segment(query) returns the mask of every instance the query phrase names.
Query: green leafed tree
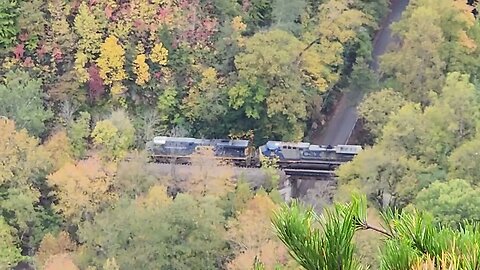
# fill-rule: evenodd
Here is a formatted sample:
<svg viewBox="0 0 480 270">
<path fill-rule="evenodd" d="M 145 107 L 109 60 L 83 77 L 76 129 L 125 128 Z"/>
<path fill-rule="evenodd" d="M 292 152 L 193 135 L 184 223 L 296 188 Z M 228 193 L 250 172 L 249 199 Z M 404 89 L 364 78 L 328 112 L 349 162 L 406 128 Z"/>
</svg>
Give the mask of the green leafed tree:
<svg viewBox="0 0 480 270">
<path fill-rule="evenodd" d="M 17 34 L 19 30 L 17 24 L 16 19 L 18 15 L 18 9 L 19 1 L 15 0 L 6 0 L 0 2 L 0 47 L 6 47 L 14 43 Z"/>
<path fill-rule="evenodd" d="M 397 92 L 391 89 L 384 89 L 378 92 L 374 92 L 366 96 L 363 101 L 358 108 L 359 116 L 365 119 L 365 125 L 368 130 L 376 137 L 381 137 L 382 133 L 382 129 L 389 120 L 390 116 L 398 111 L 406 103 L 404 98 Z"/>
<path fill-rule="evenodd" d="M 3 269 L 9 269 L 17 265 L 23 258 L 20 248 L 17 245 L 17 239 L 14 233 L 14 229 L 8 225 L 5 221 L 3 217 L 0 217 L 0 266 Z"/>
<path fill-rule="evenodd" d="M 247 24 L 250 31 L 255 31 L 261 28 L 267 27 L 271 25 L 272 19 L 272 1 L 264 0 L 254 0 L 249 3 L 247 13 Z"/>
<path fill-rule="evenodd" d="M 129 153 L 129 157 L 128 161 L 123 161 L 119 163 L 114 182 L 115 189 L 120 193 L 131 198 L 136 198 L 147 192 L 149 188 L 155 184 L 157 180 L 154 174 L 153 168 L 148 163 L 148 155 L 144 152 L 138 152 Z"/>
<path fill-rule="evenodd" d="M 197 201 L 190 196 L 182 194 L 177 196 L 173 201 L 164 194 L 167 201 L 148 207 L 138 201 L 121 203 L 117 206 L 97 216 L 93 222 L 81 226 L 79 233 L 86 248 L 81 260 L 86 265 L 94 265 L 101 266 L 106 259 L 114 257 L 120 269 L 218 269 L 219 259 L 223 256 L 226 243 L 223 237 L 224 231 L 223 225 L 224 219 L 222 210 L 216 207 L 212 200 L 207 198 Z"/>
<path fill-rule="evenodd" d="M 378 142 L 388 149 L 404 152 L 407 157 L 414 157 L 429 164 L 436 164 L 446 168 L 446 161 L 451 152 L 463 142 L 470 139 L 474 135 L 476 123 L 478 120 L 478 96 L 473 85 L 469 81 L 469 76 L 455 72 L 447 75 L 444 86 L 440 90 L 438 95 L 433 93 L 430 94 L 431 105 L 426 107 L 422 110 L 419 104 L 408 103 L 396 112 L 392 114 L 382 131 L 382 137 Z"/>
<path fill-rule="evenodd" d="M 46 186 L 44 178 L 51 166 L 49 155 L 44 148 L 38 146 L 38 140 L 28 135 L 26 130 L 16 131 L 13 121 L 8 121 L 0 120 L 0 190 L 2 190 L 0 197 L 0 214 L 10 226 L 14 227 L 21 241 L 22 246 L 27 253 L 31 252 L 35 246 L 41 239 L 45 231 L 56 225 L 57 220 L 57 216 L 49 211 L 48 207 L 39 204 L 41 197 L 41 191 L 45 191 Z"/>
<path fill-rule="evenodd" d="M 30 36 L 30 41 L 31 42 L 27 43 L 33 47 L 37 45 L 38 40 L 45 31 L 45 26 L 47 22 L 43 8 L 44 8 L 45 2 L 40 0 L 35 0 L 31 1 L 19 1 L 19 8 L 18 25 L 20 29 L 27 32 Z M 31 48 L 30 46 L 26 48 Z"/>
<path fill-rule="evenodd" d="M 266 32 L 261 32 L 246 41 L 246 48 L 245 52 L 237 55 L 235 62 L 241 81 L 228 91 L 230 107 L 243 110 L 246 116 L 253 119 L 269 118 L 277 123 L 282 127 L 288 128 L 288 132 L 284 129 L 279 128 L 271 131 L 274 137 L 289 139 L 298 139 L 302 137 L 303 131 L 300 124 L 307 116 L 305 95 L 303 94 L 301 70 L 296 60 L 304 46 L 302 42 L 289 33 L 279 30 L 274 30 Z"/>
<path fill-rule="evenodd" d="M 351 4 L 357 9 L 373 17 L 378 22 L 383 18 L 388 10 L 389 6 L 389 1 L 387 0 L 378 0 L 374 1 L 366 0 L 356 0 Z"/>
<path fill-rule="evenodd" d="M 413 3 L 407 8 L 402 20 L 406 22 L 400 28 L 404 31 L 417 31 L 411 19 L 416 15 L 413 14 L 419 10 L 428 10 L 437 20 L 438 25 L 441 29 L 444 40 L 441 44 L 439 52 L 442 58 L 445 62 L 445 72 L 459 72 L 476 74 L 480 66 L 478 62 L 479 56 L 479 49 L 478 45 L 480 40 L 479 32 L 480 26 L 476 21 L 468 5 L 460 1 L 438 0 L 421 0 Z"/>
<path fill-rule="evenodd" d="M 69 126 L 68 133 L 69 138 L 71 142 L 71 146 L 73 155 L 77 158 L 83 157 L 87 149 L 87 140 L 91 132 L 90 129 L 90 123 L 91 117 L 88 112 L 81 112 L 78 117 L 78 118 L 73 121 Z"/>
<path fill-rule="evenodd" d="M 297 22 L 306 11 L 307 2 L 304 0 L 296 0 L 292 1 L 286 0 L 277 0 L 273 2 L 272 14 L 273 18 L 273 27 L 279 28 L 296 34 L 301 30 L 302 25 Z"/>
<path fill-rule="evenodd" d="M 242 109 L 249 118 L 257 119 L 266 117 L 286 123 L 291 126 L 289 132 L 282 134 L 282 130 L 272 130 L 273 136 L 289 139 L 299 139 L 303 134 L 303 130 L 298 130 L 297 122 L 307 116 L 305 98 L 302 93 L 301 76 L 300 70 L 296 63 L 296 59 L 302 47 L 302 42 L 290 34 L 280 30 L 273 30 L 267 32 L 259 33 L 246 41 L 246 52 L 237 55 L 235 62 L 240 77 L 242 81 L 228 91 L 231 106 L 235 109 Z"/>
<path fill-rule="evenodd" d="M 341 166 L 338 171 L 339 180 L 343 183 L 353 183 L 360 187 L 373 200 L 377 202 L 379 206 L 386 207 L 390 205 L 399 207 L 404 206 L 413 200 L 418 191 L 420 183 L 418 176 L 429 171 L 427 167 L 416 159 L 407 157 L 404 153 L 383 148 L 380 144 L 371 148 L 368 148 L 358 154 L 354 161 Z"/>
<path fill-rule="evenodd" d="M 380 67 L 386 77 L 391 78 L 397 83 L 401 91 L 408 100 L 425 104 L 429 102 L 428 95 L 429 91 L 439 91 L 443 82 L 445 63 L 440 54 L 440 50 L 445 38 L 439 25 L 440 21 L 440 16 L 435 11 L 428 7 L 422 7 L 414 10 L 408 18 L 396 23 L 393 27 L 393 32 L 398 35 L 402 40 L 392 51 L 383 55 L 380 60 Z"/>
<path fill-rule="evenodd" d="M 32 78 L 26 71 L 11 71 L 6 74 L 2 83 L 0 83 L 0 115 L 2 115 L 15 120 L 17 128 L 25 128 L 33 135 L 40 136 L 45 130 L 45 124 L 53 115 L 51 111 L 45 108 L 42 91 L 42 84 L 40 80 Z"/>
<path fill-rule="evenodd" d="M 430 163 L 436 163 L 446 167 L 446 156 L 450 155 L 460 144 L 472 138 L 475 134 L 478 121 L 480 118 L 480 103 L 479 97 L 474 85 L 469 82 L 470 76 L 456 72 L 447 74 L 445 83 L 439 95 L 432 95 L 431 99 L 433 104 L 424 110 L 423 123 L 424 134 L 420 137 L 418 153 L 422 156 L 422 159 Z"/>
<path fill-rule="evenodd" d="M 127 153 L 129 148 L 133 145 L 135 137 L 135 131 L 134 127 L 125 111 L 114 111 L 108 119 L 97 122 L 92 132 L 91 136 L 93 139 L 95 145 L 101 148 L 104 158 L 113 160 L 123 158 Z"/>
<path fill-rule="evenodd" d="M 469 82 L 469 76 L 456 72 L 448 74 L 439 94 L 431 93 L 430 98 L 431 104 L 422 110 L 421 105 L 403 101 L 400 97 L 393 92 L 388 93 L 388 102 L 381 102 L 380 98 L 389 92 L 380 92 L 373 94 L 369 100 L 360 107 L 360 114 L 372 119 L 367 125 L 377 122 L 384 127 L 376 129 L 382 133 L 377 139 L 377 145 L 360 153 L 352 162 L 341 167 L 338 172 L 341 180 L 347 182 L 355 182 L 364 188 L 367 193 L 373 196 L 378 192 L 382 193 L 387 192 L 403 202 L 399 205 L 407 205 L 422 188 L 427 186 L 433 181 L 439 179 L 433 176 L 434 171 L 448 172 L 451 177 L 474 181 L 476 176 L 476 166 L 471 156 L 475 154 L 475 139 L 470 141 L 476 132 L 476 124 L 479 119 L 478 111 L 479 101 L 474 85 Z M 393 96 L 405 104 L 400 108 L 394 109 L 381 108 L 375 104 L 387 105 L 392 102 L 391 106 L 398 106 Z"/>
<path fill-rule="evenodd" d="M 173 88 L 166 88 L 163 92 L 158 99 L 157 106 L 159 114 L 159 121 L 161 125 L 161 129 L 164 131 L 167 131 L 174 127 L 175 124 L 179 122 L 179 107 L 180 101 L 178 95 L 178 91 Z"/>
<path fill-rule="evenodd" d="M 480 206 L 480 191 L 476 186 L 472 186 L 469 182 L 461 179 L 455 179 L 445 182 L 437 181 L 433 183 L 425 189 L 419 192 L 415 200 L 415 206 L 422 210 L 426 211 L 432 214 L 436 222 L 454 227 L 461 225 L 465 220 L 480 221 L 480 213 L 478 213 L 478 209 Z"/>
<path fill-rule="evenodd" d="M 185 113 L 186 118 L 191 124 L 194 130 L 209 137 L 215 132 L 215 127 L 216 125 L 220 126 L 221 121 L 226 113 L 228 108 L 228 99 L 223 84 L 223 80 L 219 77 L 217 71 L 211 67 L 209 68 L 205 68 L 202 72 L 198 84 L 190 88 L 188 95 L 183 100 L 182 109 Z"/>
<path fill-rule="evenodd" d="M 464 143 L 454 150 L 448 159 L 449 171 L 449 177 L 465 179 L 472 184 L 478 185 L 480 178 L 480 168 L 478 165 L 478 157 L 480 154 L 480 139 L 477 134 L 477 136 L 471 140 Z"/>
</svg>

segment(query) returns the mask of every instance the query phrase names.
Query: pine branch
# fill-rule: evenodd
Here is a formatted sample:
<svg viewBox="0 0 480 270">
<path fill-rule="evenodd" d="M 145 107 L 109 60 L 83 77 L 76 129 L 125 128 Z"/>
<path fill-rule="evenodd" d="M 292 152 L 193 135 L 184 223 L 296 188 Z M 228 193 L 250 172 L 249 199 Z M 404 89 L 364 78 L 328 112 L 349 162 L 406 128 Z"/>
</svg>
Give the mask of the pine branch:
<svg viewBox="0 0 480 270">
<path fill-rule="evenodd" d="M 389 237 L 393 237 L 393 235 L 389 232 L 383 229 L 384 228 L 379 228 L 371 225 L 367 223 L 365 223 L 364 228 L 363 226 L 364 230 L 372 230 L 382 234 Z"/>
</svg>

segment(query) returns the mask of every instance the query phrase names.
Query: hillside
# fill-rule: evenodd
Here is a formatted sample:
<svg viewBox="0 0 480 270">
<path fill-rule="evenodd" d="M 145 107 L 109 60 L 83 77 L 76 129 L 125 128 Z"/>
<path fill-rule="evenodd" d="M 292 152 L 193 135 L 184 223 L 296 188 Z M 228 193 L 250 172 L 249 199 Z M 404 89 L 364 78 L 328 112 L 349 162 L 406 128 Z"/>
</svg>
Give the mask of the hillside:
<svg viewBox="0 0 480 270">
<path fill-rule="evenodd" d="M 158 135 L 203 138 L 251 138 L 256 147 L 270 140 L 335 144 L 345 143 L 358 118 L 362 124 L 355 139 L 366 148 L 351 161 L 340 167 L 336 184 L 326 183 L 320 190 L 322 194 L 307 194 L 319 213 L 334 200 L 343 201 L 353 192 L 364 193 L 373 212 L 391 207 L 407 210 L 415 208 L 430 213 L 435 223 L 456 228 L 466 220 L 479 220 L 477 199 L 479 171 L 476 158 L 480 149 L 478 130 L 480 119 L 479 79 L 480 69 L 480 22 L 475 18 L 477 1 L 433 0 L 412 0 L 400 16 L 408 1 L 366 0 L 32 0 L 0 0 L 0 269 L 109 269 L 251 269 L 261 261 L 267 269 L 298 269 L 298 265 L 272 229 L 271 216 L 283 203 L 277 189 L 280 178 L 274 162 L 262 164 L 259 178 L 205 156 L 194 156 L 188 173 L 178 173 L 171 167 L 150 163 L 145 144 Z M 356 251 L 364 256 L 363 264 L 378 268 L 376 238 L 367 236 Z"/>
</svg>

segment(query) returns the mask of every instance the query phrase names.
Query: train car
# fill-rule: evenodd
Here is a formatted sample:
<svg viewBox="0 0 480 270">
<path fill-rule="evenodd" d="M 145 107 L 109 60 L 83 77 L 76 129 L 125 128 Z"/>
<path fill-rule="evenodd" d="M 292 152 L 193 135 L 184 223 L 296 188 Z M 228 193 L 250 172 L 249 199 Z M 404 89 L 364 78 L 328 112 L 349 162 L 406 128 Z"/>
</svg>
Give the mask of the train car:
<svg viewBox="0 0 480 270">
<path fill-rule="evenodd" d="M 352 160 L 355 155 L 362 149 L 361 146 L 355 145 L 324 146 L 301 142 L 297 143 L 274 141 L 270 141 L 259 148 L 260 156 L 272 158 L 274 157 L 278 159 L 278 164 L 281 168 L 294 169 L 311 169 L 330 170 L 334 169 L 343 163 Z"/>
<path fill-rule="evenodd" d="M 146 148 L 151 154 L 154 161 L 161 162 L 173 162 L 182 164 L 186 164 L 190 163 L 192 154 L 201 153 L 208 155 L 212 155 L 217 159 L 233 163 L 238 166 L 249 166 L 254 160 L 250 149 L 248 140 L 234 140 L 218 139 L 210 140 L 190 138 L 180 137 L 173 137 L 159 136 L 147 143 Z"/>
<path fill-rule="evenodd" d="M 257 164 L 255 157 L 255 151 L 252 151 L 250 143 L 248 140 L 236 140 L 220 139 L 218 140 L 213 140 L 212 142 L 214 155 L 218 158 L 231 163 L 238 166 L 253 166 Z"/>
<path fill-rule="evenodd" d="M 189 162 L 191 156 L 199 146 L 205 146 L 209 143 L 199 139 L 182 137 L 173 137 L 157 136 L 159 137 L 154 137 L 152 141 L 147 142 L 146 148 L 150 153 L 153 160 L 159 162 L 166 162 L 187 163 Z"/>
<path fill-rule="evenodd" d="M 362 149 L 361 146 L 355 145 L 321 146 L 303 142 L 296 143 L 276 141 L 270 141 L 256 149 L 252 146 L 248 140 L 239 140 L 219 139 L 209 140 L 192 138 L 159 136 L 147 143 L 146 148 L 151 154 L 152 159 L 157 162 L 187 164 L 191 162 L 192 155 L 200 153 L 213 156 L 218 160 L 225 161 L 237 166 L 260 167 L 260 157 L 272 158 L 276 158 L 280 168 L 287 169 L 330 170 L 334 169 L 343 163 L 352 160 L 355 155 Z"/>
</svg>

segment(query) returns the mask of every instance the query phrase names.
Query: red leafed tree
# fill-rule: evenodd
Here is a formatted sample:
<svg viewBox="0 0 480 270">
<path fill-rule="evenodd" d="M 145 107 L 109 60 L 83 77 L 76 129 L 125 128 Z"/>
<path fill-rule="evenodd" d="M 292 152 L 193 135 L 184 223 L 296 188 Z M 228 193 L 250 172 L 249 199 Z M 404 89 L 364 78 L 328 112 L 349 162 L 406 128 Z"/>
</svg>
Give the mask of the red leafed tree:
<svg viewBox="0 0 480 270">
<path fill-rule="evenodd" d="M 19 44 L 14 48 L 13 53 L 15 54 L 15 58 L 17 59 L 21 59 L 23 56 L 25 52 L 24 45 L 25 44 Z"/>
<path fill-rule="evenodd" d="M 100 77 L 99 72 L 99 68 L 94 64 L 88 68 L 89 80 L 88 79 L 89 95 L 90 99 L 93 101 L 100 97 L 105 91 L 104 83 L 102 78 Z"/>
</svg>

